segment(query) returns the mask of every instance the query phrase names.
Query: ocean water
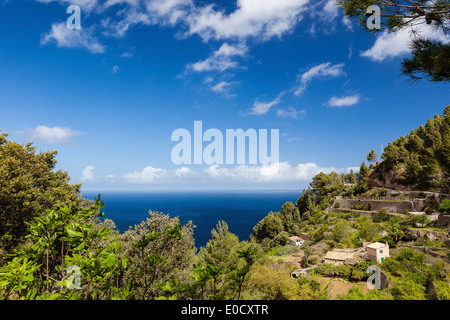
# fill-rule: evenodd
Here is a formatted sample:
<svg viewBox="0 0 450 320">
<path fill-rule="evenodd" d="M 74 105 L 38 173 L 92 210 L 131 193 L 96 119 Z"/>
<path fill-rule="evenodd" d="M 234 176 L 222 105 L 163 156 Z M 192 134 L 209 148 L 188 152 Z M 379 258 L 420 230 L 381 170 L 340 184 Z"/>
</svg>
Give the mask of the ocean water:
<svg viewBox="0 0 450 320">
<path fill-rule="evenodd" d="M 113 220 L 120 232 L 122 232 L 146 219 L 150 210 L 168 214 L 172 217 L 179 217 L 181 224 L 192 221 L 195 226 L 194 233 L 197 248 L 205 246 L 211 235 L 211 230 L 215 227 L 219 220 L 224 220 L 229 225 L 229 231 L 237 235 L 240 241 L 249 239 L 253 228 L 259 221 L 271 211 L 280 211 L 283 204 L 290 201 L 295 203 L 301 192 L 289 191 L 224 191 L 216 192 L 194 191 L 120 192 L 90 192 L 82 192 L 84 198 L 94 199 L 100 193 L 105 205 L 103 210 L 106 218 Z"/>
</svg>

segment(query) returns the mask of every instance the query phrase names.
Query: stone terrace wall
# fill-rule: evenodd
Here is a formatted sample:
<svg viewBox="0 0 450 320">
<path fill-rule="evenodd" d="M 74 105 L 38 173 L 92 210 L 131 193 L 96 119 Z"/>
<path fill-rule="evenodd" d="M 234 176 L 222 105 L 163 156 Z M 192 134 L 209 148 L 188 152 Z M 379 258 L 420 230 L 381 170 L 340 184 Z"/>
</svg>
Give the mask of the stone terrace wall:
<svg viewBox="0 0 450 320">
<path fill-rule="evenodd" d="M 340 203 L 339 209 L 343 208 L 348 209 L 352 206 L 357 205 L 361 205 L 365 207 L 370 204 L 370 211 L 377 211 L 383 208 L 390 212 L 401 213 L 405 213 L 407 209 L 408 211 L 415 211 L 414 204 L 410 201 L 387 201 L 365 200 L 357 200 L 343 199 L 339 199 L 335 201 Z"/>
</svg>

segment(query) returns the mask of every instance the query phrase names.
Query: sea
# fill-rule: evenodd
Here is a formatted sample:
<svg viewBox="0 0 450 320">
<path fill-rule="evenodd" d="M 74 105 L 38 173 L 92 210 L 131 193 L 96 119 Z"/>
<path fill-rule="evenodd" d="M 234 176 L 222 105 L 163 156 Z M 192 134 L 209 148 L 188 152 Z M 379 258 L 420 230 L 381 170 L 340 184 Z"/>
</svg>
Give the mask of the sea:
<svg viewBox="0 0 450 320">
<path fill-rule="evenodd" d="M 118 191 L 87 191 L 82 193 L 83 198 L 94 199 L 99 193 L 105 204 L 104 210 L 105 218 L 113 220 L 118 230 L 124 232 L 147 218 L 149 210 L 156 211 L 179 218 L 182 226 L 191 220 L 195 226 L 194 235 L 197 248 L 204 247 L 211 237 L 211 231 L 221 219 L 229 225 L 229 231 L 237 235 L 240 241 L 249 240 L 253 227 L 270 212 L 281 211 L 281 206 L 286 202 L 296 202 L 301 193 L 296 191 L 148 191 L 144 192 Z"/>
</svg>

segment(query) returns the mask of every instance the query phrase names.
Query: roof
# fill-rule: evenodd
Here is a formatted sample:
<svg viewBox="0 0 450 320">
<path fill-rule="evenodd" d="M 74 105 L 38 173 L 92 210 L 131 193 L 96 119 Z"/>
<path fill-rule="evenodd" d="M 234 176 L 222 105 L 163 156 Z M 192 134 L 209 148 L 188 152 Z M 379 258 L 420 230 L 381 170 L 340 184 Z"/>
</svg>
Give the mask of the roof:
<svg viewBox="0 0 450 320">
<path fill-rule="evenodd" d="M 373 243 L 369 245 L 366 246 L 369 248 L 374 249 L 378 249 L 388 247 L 388 244 L 378 242 L 374 242 L 376 243 Z"/>
<path fill-rule="evenodd" d="M 291 236 L 293 237 L 289 237 L 288 239 L 295 242 L 300 240 L 304 240 L 303 239 L 297 236 Z"/>
<path fill-rule="evenodd" d="M 326 259 L 333 260 L 343 260 L 345 261 L 347 259 L 353 258 L 353 253 L 351 252 L 344 252 L 332 251 L 328 251 L 324 258 Z"/>
</svg>

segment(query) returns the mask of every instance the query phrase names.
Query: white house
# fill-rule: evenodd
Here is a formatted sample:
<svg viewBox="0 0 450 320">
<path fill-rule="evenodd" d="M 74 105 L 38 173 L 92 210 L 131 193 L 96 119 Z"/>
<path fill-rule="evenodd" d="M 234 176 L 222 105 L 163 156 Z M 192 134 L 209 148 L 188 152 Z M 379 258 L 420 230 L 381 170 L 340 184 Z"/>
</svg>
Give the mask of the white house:
<svg viewBox="0 0 450 320">
<path fill-rule="evenodd" d="M 389 245 L 386 243 L 375 242 L 370 244 L 366 246 L 367 260 L 374 261 L 376 261 L 380 263 L 384 262 L 385 258 L 389 257 Z"/>
<path fill-rule="evenodd" d="M 304 244 L 305 240 L 303 240 L 303 238 L 297 236 L 293 236 L 288 238 L 288 244 L 289 244 L 297 246 L 302 246 Z"/>
</svg>

